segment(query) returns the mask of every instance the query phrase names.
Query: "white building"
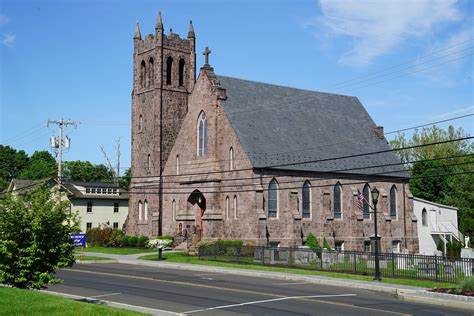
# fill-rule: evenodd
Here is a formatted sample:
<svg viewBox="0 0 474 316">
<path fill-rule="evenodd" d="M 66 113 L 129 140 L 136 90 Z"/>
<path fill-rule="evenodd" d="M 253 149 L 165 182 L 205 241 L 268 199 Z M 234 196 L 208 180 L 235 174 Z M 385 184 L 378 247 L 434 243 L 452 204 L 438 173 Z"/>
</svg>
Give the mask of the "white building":
<svg viewBox="0 0 474 316">
<path fill-rule="evenodd" d="M 434 255 L 437 250 L 437 244 L 439 240 L 445 241 L 453 241 L 455 240 L 464 242 L 464 238 L 458 229 L 458 224 L 457 215 L 458 209 L 453 207 L 440 204 L 414 197 L 414 211 L 417 218 L 417 226 L 419 242 L 419 250 L 420 254 L 430 255 Z"/>
<path fill-rule="evenodd" d="M 82 233 L 89 229 L 99 227 L 108 227 L 122 229 L 124 223 L 128 215 L 128 192 L 117 185 L 119 184 L 96 182 L 84 182 L 64 181 L 61 185 L 71 204 L 71 211 L 78 214 L 80 221 L 80 228 Z M 59 184 L 54 178 L 39 180 L 29 180 L 13 179 L 8 187 L 7 192 L 11 192 L 15 194 L 23 194 L 41 184 L 45 184 L 51 187 Z"/>
</svg>

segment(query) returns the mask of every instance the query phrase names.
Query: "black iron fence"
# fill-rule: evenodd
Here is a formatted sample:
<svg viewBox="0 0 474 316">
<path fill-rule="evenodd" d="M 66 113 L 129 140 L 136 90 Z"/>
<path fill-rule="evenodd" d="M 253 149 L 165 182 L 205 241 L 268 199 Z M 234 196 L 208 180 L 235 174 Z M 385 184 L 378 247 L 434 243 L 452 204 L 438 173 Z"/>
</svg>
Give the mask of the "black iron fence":
<svg viewBox="0 0 474 316">
<path fill-rule="evenodd" d="M 288 247 L 244 246 L 208 245 L 199 247 L 198 252 L 199 259 L 244 264 L 260 265 L 347 273 L 366 275 L 373 275 L 375 271 L 375 257 L 373 252 L 342 251 L 324 250 L 314 251 L 306 247 Z M 409 278 L 423 280 L 429 280 L 441 282 L 458 283 L 474 274 L 474 259 L 468 258 L 449 258 L 438 256 L 416 255 L 397 253 L 380 253 L 379 257 L 381 276 L 395 278 Z"/>
</svg>

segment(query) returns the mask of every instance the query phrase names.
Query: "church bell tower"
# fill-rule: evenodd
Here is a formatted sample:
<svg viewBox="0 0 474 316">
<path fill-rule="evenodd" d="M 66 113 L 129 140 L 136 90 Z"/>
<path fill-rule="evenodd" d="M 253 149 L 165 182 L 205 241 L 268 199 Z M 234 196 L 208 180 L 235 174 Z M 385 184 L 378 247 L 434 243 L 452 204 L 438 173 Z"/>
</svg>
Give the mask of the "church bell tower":
<svg viewBox="0 0 474 316">
<path fill-rule="evenodd" d="M 162 172 L 165 163 L 173 146 L 187 111 L 187 98 L 194 88 L 196 73 L 195 35 L 192 21 L 190 21 L 187 38 L 182 38 L 171 30 L 165 35 L 161 14 L 158 13 L 154 34 L 149 34 L 142 40 L 140 28 L 137 20 L 134 36 L 132 105 L 131 170 L 132 179 L 130 185 L 129 208 L 129 215 L 124 228 L 129 235 L 137 235 L 156 236 L 161 234 L 162 221 L 162 190 L 161 186 Z"/>
</svg>

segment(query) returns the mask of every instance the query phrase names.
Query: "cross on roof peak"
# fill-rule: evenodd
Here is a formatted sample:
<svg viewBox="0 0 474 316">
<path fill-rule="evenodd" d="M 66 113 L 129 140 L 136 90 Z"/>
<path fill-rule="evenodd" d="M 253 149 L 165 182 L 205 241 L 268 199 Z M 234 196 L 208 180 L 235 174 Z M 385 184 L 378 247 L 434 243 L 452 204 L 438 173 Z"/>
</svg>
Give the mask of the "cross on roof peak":
<svg viewBox="0 0 474 316">
<path fill-rule="evenodd" d="M 205 65 L 209 65 L 209 54 L 211 53 L 211 49 L 210 51 L 209 48 L 206 46 L 204 51 L 203 54 L 205 57 Z"/>
</svg>

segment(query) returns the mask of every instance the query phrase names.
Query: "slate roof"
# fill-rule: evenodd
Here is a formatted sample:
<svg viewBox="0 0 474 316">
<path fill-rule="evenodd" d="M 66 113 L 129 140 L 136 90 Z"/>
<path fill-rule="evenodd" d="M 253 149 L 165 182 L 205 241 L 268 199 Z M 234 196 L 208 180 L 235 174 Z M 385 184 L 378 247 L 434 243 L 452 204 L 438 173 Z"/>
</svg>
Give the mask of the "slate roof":
<svg viewBox="0 0 474 316">
<path fill-rule="evenodd" d="M 119 200 L 128 200 L 128 191 L 120 188 L 118 184 L 111 183 L 95 182 L 83 182 L 71 181 L 63 182 L 63 186 L 69 190 L 72 194 L 70 198 L 98 199 Z M 118 189 L 119 194 L 97 194 L 87 193 L 83 190 L 77 188 L 76 186 L 79 186 L 87 188 L 107 188 Z"/>
<path fill-rule="evenodd" d="M 392 152 L 341 159 L 330 159 L 333 158 L 389 150 L 386 139 L 381 139 L 375 136 L 373 129 L 376 125 L 362 105 L 356 97 L 304 90 L 222 76 L 217 76 L 222 88 L 226 89 L 227 100 L 222 101 L 224 110 L 240 141 L 250 158 L 254 168 L 269 168 L 324 172 L 339 172 L 364 175 L 385 173 L 386 176 L 407 177 L 406 171 L 392 173 L 404 169 L 401 165 L 364 169 L 353 169 L 370 166 L 400 163 L 400 159 Z M 315 160 L 319 162 L 307 163 L 300 163 Z"/>
</svg>

